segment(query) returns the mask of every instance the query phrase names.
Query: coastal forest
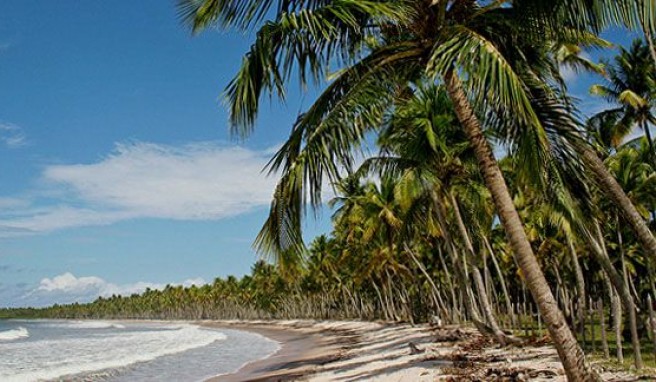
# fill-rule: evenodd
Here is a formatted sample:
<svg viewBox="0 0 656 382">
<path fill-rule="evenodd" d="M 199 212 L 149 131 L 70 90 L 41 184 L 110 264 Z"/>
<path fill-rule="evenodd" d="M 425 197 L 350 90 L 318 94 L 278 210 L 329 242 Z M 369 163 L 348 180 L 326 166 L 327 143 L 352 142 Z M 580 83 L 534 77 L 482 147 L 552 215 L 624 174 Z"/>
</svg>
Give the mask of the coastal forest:
<svg viewBox="0 0 656 382">
<path fill-rule="evenodd" d="M 269 162 L 268 171 L 279 178 L 268 216 L 253 246 L 263 257 L 247 276 L 219 278 L 209 285 L 148 290 L 139 295 L 99 298 L 92 303 L 0 310 L 0 317 L 199 319 L 270 319 L 297 318 L 379 320 L 418 323 L 471 325 L 501 345 L 518 343 L 531 336 L 547 338 L 555 346 L 569 381 L 600 381 L 585 353 L 615 359 L 639 369 L 654 361 L 656 346 L 656 151 L 653 134 L 656 123 L 656 3 L 652 0 L 413 0 L 180 0 L 179 9 L 181 21 L 193 34 L 216 28 L 247 33 L 254 41 L 224 95 L 230 114 L 230 129 L 244 139 L 255 129 L 261 100 L 269 98 L 285 99 L 288 85 L 317 86 L 323 91 L 289 129 L 289 136 Z M 587 116 L 568 89 L 563 70 L 593 74 L 598 81 L 589 91 L 605 109 Z M 305 242 L 302 230 L 306 220 L 327 207 L 332 215 L 332 231 Z M 616 46 L 602 37 L 611 28 L 638 37 L 626 46 Z M 610 58 L 599 61 L 590 58 L 589 51 L 604 52 Z"/>
</svg>

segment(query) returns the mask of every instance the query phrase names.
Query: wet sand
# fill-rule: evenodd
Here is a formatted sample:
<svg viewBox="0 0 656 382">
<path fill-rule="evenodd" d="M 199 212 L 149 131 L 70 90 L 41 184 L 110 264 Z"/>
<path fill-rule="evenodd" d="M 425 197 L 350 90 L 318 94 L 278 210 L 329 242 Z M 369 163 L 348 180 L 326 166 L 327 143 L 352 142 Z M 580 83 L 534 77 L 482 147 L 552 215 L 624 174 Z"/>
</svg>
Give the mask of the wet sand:
<svg viewBox="0 0 656 382">
<path fill-rule="evenodd" d="M 215 322 L 203 322 L 202 325 L 206 327 L 236 329 L 256 333 L 278 342 L 281 347 L 278 352 L 267 358 L 248 363 L 236 372 L 211 378 L 206 382 L 279 381 L 287 381 L 296 380 L 314 373 L 323 365 L 338 360 L 343 351 L 338 338 L 320 332 L 310 333 L 290 328 L 278 328 L 268 324 L 264 325 L 250 324 L 235 324 Z"/>
</svg>

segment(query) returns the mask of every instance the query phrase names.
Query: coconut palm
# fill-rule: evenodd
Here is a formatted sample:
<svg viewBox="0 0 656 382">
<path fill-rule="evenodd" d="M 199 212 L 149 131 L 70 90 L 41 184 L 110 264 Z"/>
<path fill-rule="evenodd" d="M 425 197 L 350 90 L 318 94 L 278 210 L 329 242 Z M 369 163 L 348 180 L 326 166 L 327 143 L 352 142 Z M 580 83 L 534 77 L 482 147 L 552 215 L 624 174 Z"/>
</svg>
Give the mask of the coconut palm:
<svg viewBox="0 0 656 382">
<path fill-rule="evenodd" d="M 656 124 L 656 116 L 653 111 L 656 104 L 656 67 L 650 58 L 648 48 L 641 39 L 636 39 L 628 50 L 620 46 L 620 52 L 614 59 L 612 63 L 606 63 L 607 80 L 605 84 L 591 86 L 591 93 L 602 97 L 616 106 L 611 109 L 603 111 L 592 118 L 593 122 L 600 119 L 600 124 L 610 123 L 614 132 L 612 142 L 613 146 L 617 147 L 619 142 L 636 127 L 643 129 L 653 155 L 655 154 L 649 126 Z"/>
<path fill-rule="evenodd" d="M 586 1 L 558 1 L 548 4 L 538 1 L 495 2 L 457 1 L 280 1 L 273 19 L 262 27 L 237 76 L 227 89 L 233 127 L 237 132 L 248 133 L 254 124 L 261 92 L 272 92 L 284 98 L 285 85 L 296 72 L 302 85 L 310 78 L 319 81 L 332 63 L 342 64 L 334 80 L 306 113 L 299 117 L 289 139 L 272 162 L 272 169 L 283 169 L 283 175 L 277 189 L 270 216 L 258 240 L 260 250 L 283 253 L 291 248 L 301 252 L 300 224 L 305 199 L 317 207 L 321 202 L 321 182 L 325 176 L 339 178 L 339 165 L 352 166 L 351 148 L 362 141 L 367 130 L 379 126 L 384 113 L 405 90 L 408 83 L 423 76 L 444 81 L 458 118 L 478 159 L 480 170 L 495 203 L 499 217 L 528 286 L 544 317 L 570 380 L 595 379 L 595 374 L 586 366 L 582 352 L 564 321 L 529 243 L 487 139 L 479 115 L 492 111 L 510 127 L 505 133 L 511 142 L 519 143 L 527 165 L 553 162 L 549 136 L 532 102 L 551 94 L 544 83 L 555 76 L 555 66 L 544 60 L 547 41 L 558 40 L 574 42 L 582 29 L 620 20 L 635 21 L 635 3 L 627 1 L 591 5 Z M 272 2 L 200 1 L 188 0 L 182 9 L 196 31 L 216 22 L 225 25 L 249 26 L 262 19 L 270 9 Z M 606 171 L 602 164 L 594 169 L 599 173 Z"/>
<path fill-rule="evenodd" d="M 457 202 L 450 189 L 453 180 L 463 173 L 463 167 L 459 157 L 466 151 L 472 164 L 471 153 L 444 88 L 436 86 L 426 86 L 416 90 L 414 95 L 398 102 L 393 115 L 385 123 L 379 138 L 381 156 L 368 159 L 359 169 L 360 175 L 376 170 L 385 176 L 398 177 L 395 193 L 407 211 L 406 221 L 410 222 L 405 230 L 412 233 L 406 237 L 416 237 L 419 231 L 441 237 L 447 241 L 446 245 L 463 290 L 469 290 L 465 273 L 459 274 L 470 263 L 479 300 L 488 328 L 480 321 L 473 302 L 466 296 L 466 306 L 468 315 L 485 334 L 491 333 L 502 343 L 506 343 L 509 339 L 500 328 L 492 312 L 480 272 L 474 263 L 476 258 L 469 234 L 463 223 L 460 230 L 450 234 L 448 225 L 441 222 L 446 218 L 447 205 L 451 206 L 455 216 L 462 222 Z M 463 257 L 456 250 L 456 246 L 467 254 Z M 436 224 L 440 226 L 439 233 L 432 229 Z M 457 243 L 451 237 L 458 237 L 462 240 Z M 413 256 L 412 251 L 406 250 L 409 255 Z"/>
<path fill-rule="evenodd" d="M 600 141 L 615 148 L 631 130 L 635 126 L 642 128 L 647 138 L 651 163 L 656 164 L 656 153 L 649 129 L 656 121 L 653 111 L 656 91 L 655 65 L 649 58 L 648 48 L 639 40 L 635 40 L 630 50 L 622 48 L 619 55 L 615 57 L 613 64 L 608 67 L 608 80 L 606 84 L 593 86 L 590 91 L 605 98 L 618 106 L 602 112 L 590 119 L 589 124 Z M 646 223 L 645 219 L 635 207 L 620 185 L 604 167 L 600 158 L 585 148 L 583 155 L 594 172 L 603 192 L 619 209 L 622 216 L 630 225 L 649 257 L 656 260 L 656 240 Z"/>
<path fill-rule="evenodd" d="M 606 162 L 609 169 L 620 183 L 633 203 L 644 218 L 648 217 L 649 211 L 653 211 L 656 206 L 656 172 L 653 165 L 646 161 L 650 151 L 649 145 L 644 138 L 635 144 L 625 145 L 614 155 L 608 158 Z"/>
<path fill-rule="evenodd" d="M 638 11 L 638 19 L 641 30 L 647 43 L 653 64 L 656 66 L 656 48 L 654 45 L 656 26 L 653 21 L 653 4 L 648 0 L 636 0 Z"/>
<path fill-rule="evenodd" d="M 537 164 L 548 151 L 546 132 L 533 107 L 522 74 L 540 78 L 531 68 L 532 62 L 521 62 L 527 56 L 521 49 L 531 50 L 531 57 L 540 57 L 534 47 L 554 30 L 545 26 L 537 28 L 532 8 L 506 7 L 499 3 L 485 4 L 457 2 L 450 7 L 446 2 L 423 4 L 395 2 L 337 1 L 303 6 L 296 12 L 280 12 L 277 20 L 264 26 L 243 65 L 240 73 L 228 89 L 234 126 L 252 127 L 260 91 L 265 88 L 282 95 L 293 65 L 298 65 L 301 82 L 310 74 L 317 78 L 336 53 L 349 63 L 309 111 L 299 118 L 290 138 L 273 162 L 273 168 L 284 167 L 271 214 L 259 239 L 261 248 L 282 253 L 300 245 L 300 204 L 305 199 L 304 180 L 309 180 L 311 203 L 320 203 L 320 184 L 324 174 L 337 178 L 336 162 L 350 165 L 350 147 L 362 140 L 365 129 L 378 126 L 382 115 L 410 80 L 418 78 L 424 72 L 431 78 L 442 78 L 454 105 L 456 114 L 478 159 L 481 172 L 496 204 L 498 213 L 523 274 L 548 326 L 568 375 L 576 381 L 595 377 L 585 364 L 583 354 L 559 310 L 529 243 L 489 144 L 484 135 L 472 99 L 492 110 L 509 110 L 502 117 L 513 120 L 518 138 L 532 142 L 532 150 L 523 151 L 530 163 Z M 519 35 L 527 38 L 522 45 L 507 38 Z M 369 52 L 357 49 L 374 45 Z M 359 52 L 368 53 L 359 61 Z M 377 37 L 374 44 L 364 41 Z M 545 68 L 549 63 L 539 62 Z"/>
</svg>

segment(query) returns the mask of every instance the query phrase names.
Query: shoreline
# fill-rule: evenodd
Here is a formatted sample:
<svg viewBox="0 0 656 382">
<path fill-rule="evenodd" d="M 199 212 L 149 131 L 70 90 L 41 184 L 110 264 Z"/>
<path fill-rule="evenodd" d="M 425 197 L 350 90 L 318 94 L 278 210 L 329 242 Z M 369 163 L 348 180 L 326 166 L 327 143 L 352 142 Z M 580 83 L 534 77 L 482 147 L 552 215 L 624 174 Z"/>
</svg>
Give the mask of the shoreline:
<svg viewBox="0 0 656 382">
<path fill-rule="evenodd" d="M 270 381 L 309 381 L 314 382 L 343 381 L 379 381 L 383 382 L 412 381 L 422 382 L 435 381 L 499 381 L 504 380 L 565 382 L 566 378 L 555 349 L 541 340 L 521 347 L 510 346 L 501 348 L 479 334 L 472 328 L 454 327 L 433 328 L 427 325 L 393 324 L 349 321 L 273 320 L 269 321 L 203 321 L 195 323 L 205 327 L 242 330 L 262 335 L 279 343 L 281 348 L 269 357 L 247 363 L 233 373 L 218 375 L 209 379 L 205 382 Z M 600 366 L 602 379 L 612 381 L 635 381 L 637 375 L 624 371 Z"/>
<path fill-rule="evenodd" d="M 436 361 L 424 354 L 409 354 L 406 340 L 415 342 L 421 347 L 431 341 L 433 333 L 427 326 L 412 327 L 408 325 L 385 324 L 365 322 L 336 321 L 289 320 L 287 321 L 208 321 L 196 322 L 201 326 L 219 329 L 223 328 L 247 331 L 262 335 L 279 343 L 281 347 L 277 352 L 266 358 L 247 363 L 233 373 L 223 374 L 207 379 L 206 382 L 268 381 L 323 381 L 346 380 L 352 381 L 371 380 L 368 376 L 376 376 L 374 380 L 389 381 L 433 381 L 438 375 L 439 369 L 435 367 L 440 361 Z"/>
<path fill-rule="evenodd" d="M 240 330 L 258 334 L 278 343 L 280 347 L 276 352 L 265 358 L 252 361 L 245 364 L 234 372 L 217 375 L 206 380 L 205 382 L 274 381 L 292 381 L 316 373 L 321 365 L 333 362 L 342 357 L 343 349 L 338 338 L 319 332 L 308 332 L 273 323 L 258 322 L 204 321 L 198 324 L 207 328 Z"/>
<path fill-rule="evenodd" d="M 488 337 L 484 337 L 472 327 L 452 326 L 437 327 L 426 324 L 414 324 L 352 321 L 282 320 L 242 321 L 238 320 L 101 320 L 107 323 L 116 322 L 128 324 L 137 322 L 184 323 L 217 330 L 249 332 L 277 343 L 277 349 L 272 346 L 268 356 L 243 363 L 235 371 L 227 372 L 220 366 L 203 368 L 204 382 L 279 381 L 344 382 L 373 381 L 387 382 L 410 381 L 480 382 L 485 381 L 541 381 L 566 382 L 566 377 L 558 356 L 547 336 L 525 338 L 525 344 L 501 347 Z M 625 382 L 643 380 L 656 380 L 656 368 L 647 368 L 640 372 L 610 363 L 597 356 L 587 358 L 604 381 Z M 181 366 L 221 360 L 225 354 L 221 348 L 206 348 L 191 358 L 173 363 Z M 244 362 L 250 354 L 248 348 L 252 342 L 234 342 L 232 349 L 245 356 L 239 359 Z M 83 379 L 86 373 L 70 374 L 72 380 Z M 109 371 L 111 367 L 99 371 Z M 239 364 L 232 362 L 234 368 Z"/>
</svg>

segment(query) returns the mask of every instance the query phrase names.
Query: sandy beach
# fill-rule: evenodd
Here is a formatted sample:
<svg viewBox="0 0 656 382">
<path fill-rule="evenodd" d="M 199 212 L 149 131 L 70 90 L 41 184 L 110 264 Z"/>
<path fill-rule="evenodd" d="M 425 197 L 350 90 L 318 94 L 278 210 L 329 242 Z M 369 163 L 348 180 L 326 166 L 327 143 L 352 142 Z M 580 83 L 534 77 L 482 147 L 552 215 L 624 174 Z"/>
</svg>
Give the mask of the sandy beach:
<svg viewBox="0 0 656 382">
<path fill-rule="evenodd" d="M 510 347 L 500 348 L 478 334 L 474 330 L 451 327 L 436 329 L 426 325 L 388 324 L 360 322 L 300 321 L 218 321 L 201 323 L 207 326 L 245 330 L 258 333 L 281 343 L 281 349 L 271 357 L 248 364 L 233 374 L 217 376 L 208 381 L 213 382 L 230 381 L 288 381 L 293 380 L 323 382 L 336 381 L 562 381 L 566 379 L 555 350 L 538 340 L 523 347 Z M 645 380 L 628 373 L 601 367 L 597 365 L 605 381 L 624 381 Z"/>
<path fill-rule="evenodd" d="M 225 327 L 253 332 L 262 335 L 279 343 L 281 347 L 279 351 L 270 357 L 247 364 L 234 374 L 223 375 L 212 378 L 207 382 L 224 381 L 228 382 L 247 381 L 281 381 L 296 380 L 316 372 L 318 366 L 328 363 L 333 362 L 341 356 L 342 346 L 339 338 L 318 333 L 309 332 L 293 329 L 280 324 L 262 323 L 214 322 L 210 323 L 204 322 L 203 326 L 220 328 Z"/>
</svg>

